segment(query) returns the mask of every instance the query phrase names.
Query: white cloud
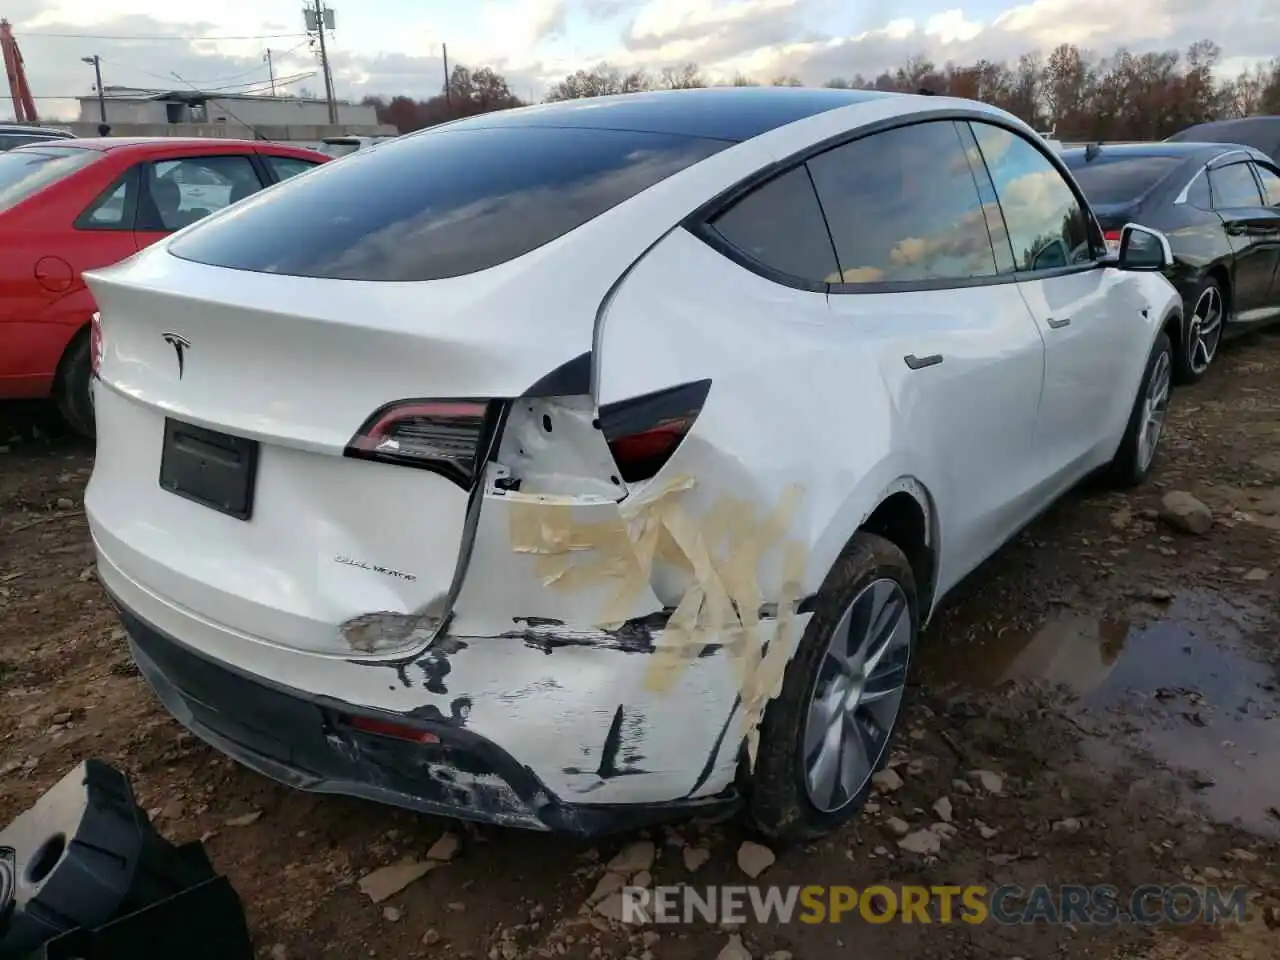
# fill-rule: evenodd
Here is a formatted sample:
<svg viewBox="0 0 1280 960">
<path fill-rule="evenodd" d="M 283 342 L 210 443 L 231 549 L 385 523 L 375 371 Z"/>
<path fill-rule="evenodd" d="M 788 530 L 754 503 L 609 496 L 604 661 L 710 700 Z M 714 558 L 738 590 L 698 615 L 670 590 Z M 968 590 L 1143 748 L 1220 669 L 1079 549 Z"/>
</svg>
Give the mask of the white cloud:
<svg viewBox="0 0 1280 960">
<path fill-rule="evenodd" d="M 353 98 L 372 93 L 426 97 L 439 92 L 443 73 L 438 44 L 447 39 L 451 61 L 503 71 L 519 94 L 537 93 L 573 70 L 607 59 L 622 67 L 661 67 L 695 60 L 709 76 L 723 78 L 742 70 L 764 80 L 786 72 L 814 84 L 836 76 L 873 75 L 921 54 L 937 63 L 1009 60 L 1068 41 L 1104 55 L 1123 45 L 1138 51 L 1184 47 L 1201 37 L 1216 41 L 1224 52 L 1224 73 L 1280 51 L 1280 4 L 1274 0 L 1244 0 L 1218 5 L 1193 0 L 1026 0 L 984 17 L 962 6 L 928 12 L 877 0 L 859 5 L 844 33 L 824 26 L 849 5 L 833 0 L 478 0 L 453 6 L 444 22 L 425 6 L 338 3 L 340 26 L 333 62 L 338 95 Z M 175 21 L 172 0 L 112 0 L 91 6 L 84 0 L 11 0 L 5 11 L 23 48 L 33 92 L 43 97 L 89 94 L 93 76 L 79 58 L 101 53 L 106 84 L 184 87 L 174 74 L 201 87 L 267 79 L 262 49 L 272 46 L 277 76 L 317 71 L 316 59 L 302 40 L 299 4 L 281 0 L 225 0 Z M 222 40 L 194 43 L 183 40 L 71 40 L 37 36 L 52 33 L 156 37 L 295 35 L 273 39 Z M 64 113 L 73 105 L 44 100 L 43 109 Z M 286 89 L 323 87 L 318 75 Z"/>
</svg>

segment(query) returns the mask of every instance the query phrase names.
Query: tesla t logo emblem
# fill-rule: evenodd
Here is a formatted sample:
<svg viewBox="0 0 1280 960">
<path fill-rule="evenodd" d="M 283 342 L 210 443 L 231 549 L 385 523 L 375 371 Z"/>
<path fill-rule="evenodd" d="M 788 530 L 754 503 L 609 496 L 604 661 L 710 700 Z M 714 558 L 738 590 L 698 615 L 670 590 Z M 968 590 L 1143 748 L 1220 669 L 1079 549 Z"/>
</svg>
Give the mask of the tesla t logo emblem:
<svg viewBox="0 0 1280 960">
<path fill-rule="evenodd" d="M 189 340 L 179 334 L 173 333 L 163 333 L 163 339 L 174 348 L 177 358 L 179 374 L 179 379 L 183 377 L 184 368 L 185 352 L 191 345 Z"/>
</svg>

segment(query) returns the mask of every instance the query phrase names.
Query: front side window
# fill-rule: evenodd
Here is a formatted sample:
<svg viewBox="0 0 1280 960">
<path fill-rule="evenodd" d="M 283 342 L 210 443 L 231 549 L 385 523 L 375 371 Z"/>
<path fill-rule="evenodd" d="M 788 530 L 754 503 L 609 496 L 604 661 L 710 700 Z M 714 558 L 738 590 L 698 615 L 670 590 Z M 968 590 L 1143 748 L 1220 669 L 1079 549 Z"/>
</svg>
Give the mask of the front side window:
<svg viewBox="0 0 1280 960">
<path fill-rule="evenodd" d="M 361 150 L 269 191 L 236 216 L 210 222 L 170 247 L 171 254 L 213 266 L 302 277 L 378 281 L 425 281 L 465 275 L 500 265 L 555 240 L 668 177 L 729 146 L 730 142 L 687 136 L 606 129 L 503 126 L 456 129 L 446 126 L 391 140 L 373 149 Z"/>
<path fill-rule="evenodd" d="M 1067 180 L 1047 157 L 1027 140 L 1011 131 L 991 124 L 975 122 L 970 124 L 995 188 L 1003 217 L 1004 231 L 1002 236 L 993 237 L 993 242 L 1010 244 L 1017 271 L 1044 271 L 1093 262 L 1094 256 L 1090 236 L 1089 217 Z"/>
<path fill-rule="evenodd" d="M 1263 198 L 1265 205 L 1272 207 L 1280 207 L 1280 176 L 1271 168 L 1255 163 L 1255 169 L 1262 184 L 1264 196 Z"/>
<path fill-rule="evenodd" d="M 839 283 L 841 279 L 830 237 L 808 173 L 802 165 L 754 190 L 712 221 L 711 228 L 733 247 L 760 265 L 787 276 L 814 283 Z"/>
<path fill-rule="evenodd" d="M 1247 161 L 1209 170 L 1209 179 L 1214 209 L 1225 209 L 1260 206 L 1262 200 L 1257 183 Z"/>
<path fill-rule="evenodd" d="M 808 164 L 833 237 L 843 284 L 913 283 L 994 277 L 997 272 L 991 242 L 973 172 L 955 125 L 949 121 L 916 124 L 875 134 L 832 149 L 810 160 Z"/>
<path fill-rule="evenodd" d="M 248 156 L 207 156 L 158 161 L 148 164 L 144 173 L 146 184 L 138 229 L 146 231 L 172 231 L 180 229 L 260 190 L 262 184 Z"/>
<path fill-rule="evenodd" d="M 278 180 L 282 181 L 315 168 L 320 164 L 291 157 L 285 157 L 266 154 L 264 158 Z"/>
</svg>

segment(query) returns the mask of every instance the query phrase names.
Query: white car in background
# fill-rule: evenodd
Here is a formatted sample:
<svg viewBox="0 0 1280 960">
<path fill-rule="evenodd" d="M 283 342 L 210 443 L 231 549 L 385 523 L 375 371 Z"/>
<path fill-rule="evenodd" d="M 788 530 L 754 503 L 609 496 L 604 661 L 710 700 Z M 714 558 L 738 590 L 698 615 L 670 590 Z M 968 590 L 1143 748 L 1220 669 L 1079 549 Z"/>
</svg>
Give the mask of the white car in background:
<svg viewBox="0 0 1280 960">
<path fill-rule="evenodd" d="M 373 137 L 365 136 L 347 135 L 323 138 L 318 145 L 318 150 L 335 159 L 346 156 L 386 140 L 396 139 L 392 136 L 377 136 Z"/>
<path fill-rule="evenodd" d="M 199 736 L 256 770 L 304 789 L 348 794 L 446 815 L 581 834 L 741 802 L 764 833 L 790 841 L 818 835 L 853 816 L 888 754 L 919 629 L 950 589 L 1065 491 L 1097 470 L 1132 485 L 1150 472 L 1164 424 L 1179 296 L 1159 272 L 1172 261 L 1164 237 L 1132 224 L 1112 257 L 1071 176 L 1035 132 L 1007 113 L 975 102 L 867 91 L 729 88 L 605 97 L 488 114 L 400 138 L 262 192 L 88 279 L 102 314 L 93 336 L 98 456 L 86 499 L 101 581 L 118 604 L 136 661 L 167 707 Z"/>
</svg>

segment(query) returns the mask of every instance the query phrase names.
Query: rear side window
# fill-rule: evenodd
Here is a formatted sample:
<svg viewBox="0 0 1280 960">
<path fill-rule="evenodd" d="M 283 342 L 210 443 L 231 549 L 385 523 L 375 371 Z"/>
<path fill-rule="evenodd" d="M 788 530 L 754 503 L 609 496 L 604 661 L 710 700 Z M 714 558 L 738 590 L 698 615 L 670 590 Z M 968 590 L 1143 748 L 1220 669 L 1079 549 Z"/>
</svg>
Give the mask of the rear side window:
<svg viewBox="0 0 1280 960">
<path fill-rule="evenodd" d="M 831 231 L 844 284 L 913 283 L 993 277 L 997 271 L 984 211 L 970 163 L 954 123 L 947 121 L 911 125 L 868 136 L 815 157 L 808 164 Z"/>
<path fill-rule="evenodd" d="M 725 141 L 628 131 L 567 128 L 503 127 L 434 130 L 381 144 L 377 150 L 362 150 L 269 191 L 234 217 L 220 218 L 182 238 L 169 249 L 179 257 L 216 266 L 296 276 L 375 281 L 423 281 L 465 275 L 509 261 L 554 240 L 671 175 L 730 145 Z"/>
<path fill-rule="evenodd" d="M 1261 197 L 1259 189 L 1247 162 L 1241 162 L 1224 167 L 1210 170 L 1209 177 L 1214 209 L 1244 207 L 1255 207 L 1261 205 Z"/>
<path fill-rule="evenodd" d="M 1146 195 L 1153 187 L 1182 163 L 1182 158 L 1159 156 L 1108 156 L 1104 153 L 1090 162 L 1075 161 L 1070 165 L 1076 180 L 1091 204 L 1101 206 L 1134 202 Z"/>
<path fill-rule="evenodd" d="M 51 147 L 47 148 L 15 150 L 0 154 L 0 211 L 9 209 L 48 186 L 90 165 L 101 158 L 102 154 L 93 150 Z"/>
<path fill-rule="evenodd" d="M 806 169 L 800 167 L 770 181 L 746 196 L 712 222 L 711 228 L 731 246 L 765 268 L 787 276 L 815 283 L 839 283 L 841 278 L 821 208 Z"/>
</svg>

